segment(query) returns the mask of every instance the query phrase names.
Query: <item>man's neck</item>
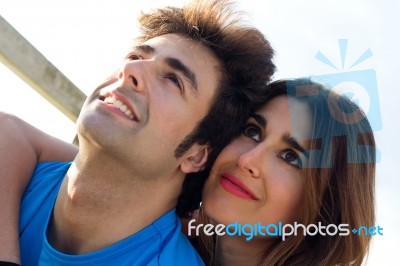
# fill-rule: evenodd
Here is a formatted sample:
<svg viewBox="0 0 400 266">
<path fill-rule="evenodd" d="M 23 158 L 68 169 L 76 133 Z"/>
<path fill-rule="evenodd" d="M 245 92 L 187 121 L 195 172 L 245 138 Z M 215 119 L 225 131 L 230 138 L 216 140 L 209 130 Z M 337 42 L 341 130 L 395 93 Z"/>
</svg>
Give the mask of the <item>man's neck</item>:
<svg viewBox="0 0 400 266">
<path fill-rule="evenodd" d="M 149 181 L 139 178 L 128 168 L 124 167 L 111 159 L 99 157 L 83 159 L 78 155 L 68 172 L 61 186 L 54 209 L 48 232 L 48 238 L 53 247 L 62 252 L 70 254 L 85 254 L 103 248 L 119 241 L 139 231 L 176 206 L 177 200 L 181 189 L 183 178 L 170 178 L 167 183 L 165 178 Z"/>
<path fill-rule="evenodd" d="M 225 235 L 217 238 L 216 244 L 215 259 L 216 265 L 222 265 L 220 266 L 228 265 L 232 266 L 239 265 L 258 265 L 263 254 L 267 249 L 272 241 L 265 239 L 260 241 L 260 239 L 254 239 L 247 241 L 242 237 L 237 236 L 233 237 Z"/>
</svg>

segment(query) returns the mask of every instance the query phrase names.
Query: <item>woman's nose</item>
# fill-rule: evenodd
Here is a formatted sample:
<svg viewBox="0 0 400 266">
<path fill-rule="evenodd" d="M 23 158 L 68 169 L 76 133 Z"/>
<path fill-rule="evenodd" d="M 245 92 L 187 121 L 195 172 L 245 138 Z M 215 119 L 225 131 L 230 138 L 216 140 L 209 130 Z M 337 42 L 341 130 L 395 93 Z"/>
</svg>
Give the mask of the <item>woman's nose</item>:
<svg viewBox="0 0 400 266">
<path fill-rule="evenodd" d="M 256 178 L 259 177 L 260 173 L 260 169 L 259 164 L 262 158 L 260 157 L 262 156 L 261 149 L 257 149 L 257 147 L 247 151 L 240 155 L 239 159 L 238 160 L 238 165 L 243 171 L 248 172 L 251 176 Z"/>
</svg>

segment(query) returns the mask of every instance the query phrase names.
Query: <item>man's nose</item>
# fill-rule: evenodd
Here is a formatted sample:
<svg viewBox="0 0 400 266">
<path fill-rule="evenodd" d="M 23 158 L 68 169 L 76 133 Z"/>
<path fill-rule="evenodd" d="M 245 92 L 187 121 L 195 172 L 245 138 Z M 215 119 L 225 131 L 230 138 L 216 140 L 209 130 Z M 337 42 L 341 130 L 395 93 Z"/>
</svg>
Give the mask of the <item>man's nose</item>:
<svg viewBox="0 0 400 266">
<path fill-rule="evenodd" d="M 141 60 L 136 60 L 134 61 L 129 61 L 125 62 L 120 71 L 118 75 L 118 79 L 123 82 L 123 84 L 129 88 L 132 88 L 135 92 L 141 93 L 145 91 L 146 83 L 147 83 L 146 79 L 150 76 L 149 74 L 150 70 L 148 69 L 149 62 L 144 62 Z"/>
</svg>

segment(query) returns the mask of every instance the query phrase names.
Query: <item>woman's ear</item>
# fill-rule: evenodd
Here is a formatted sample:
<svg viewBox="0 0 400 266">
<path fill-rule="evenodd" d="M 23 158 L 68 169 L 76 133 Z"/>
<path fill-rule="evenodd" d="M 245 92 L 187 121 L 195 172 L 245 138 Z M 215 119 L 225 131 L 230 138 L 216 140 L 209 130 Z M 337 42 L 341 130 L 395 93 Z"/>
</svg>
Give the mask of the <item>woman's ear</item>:
<svg viewBox="0 0 400 266">
<path fill-rule="evenodd" d="M 187 174 L 187 173 L 198 172 L 204 169 L 206 163 L 208 158 L 209 151 L 209 147 L 208 145 L 204 145 L 194 144 L 184 156 L 183 155 L 184 158 L 180 165 L 181 169 L 181 171 Z"/>
</svg>

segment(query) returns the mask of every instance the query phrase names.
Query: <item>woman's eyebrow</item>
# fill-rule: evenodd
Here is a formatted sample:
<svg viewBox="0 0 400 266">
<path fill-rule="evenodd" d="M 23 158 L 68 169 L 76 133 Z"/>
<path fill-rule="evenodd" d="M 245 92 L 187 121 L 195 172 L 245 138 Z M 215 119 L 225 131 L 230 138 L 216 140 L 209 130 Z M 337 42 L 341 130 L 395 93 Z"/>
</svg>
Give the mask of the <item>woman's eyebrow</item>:
<svg viewBox="0 0 400 266">
<path fill-rule="evenodd" d="M 309 154 L 305 148 L 300 145 L 298 141 L 294 137 L 290 136 L 291 135 L 287 133 L 282 136 L 282 141 L 284 142 L 293 148 L 304 154 L 307 158 Z"/>
<path fill-rule="evenodd" d="M 253 114 L 249 116 L 254 119 L 258 124 L 264 128 L 266 128 L 267 124 L 267 121 L 265 117 L 259 114 L 255 113 L 253 113 Z"/>
</svg>

